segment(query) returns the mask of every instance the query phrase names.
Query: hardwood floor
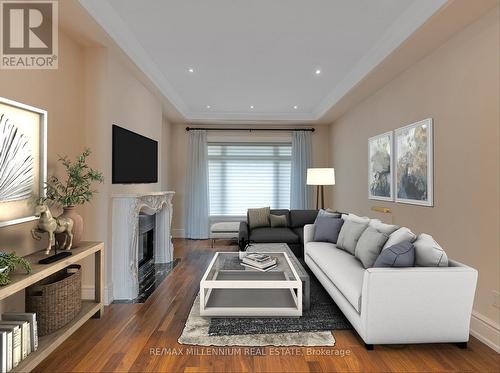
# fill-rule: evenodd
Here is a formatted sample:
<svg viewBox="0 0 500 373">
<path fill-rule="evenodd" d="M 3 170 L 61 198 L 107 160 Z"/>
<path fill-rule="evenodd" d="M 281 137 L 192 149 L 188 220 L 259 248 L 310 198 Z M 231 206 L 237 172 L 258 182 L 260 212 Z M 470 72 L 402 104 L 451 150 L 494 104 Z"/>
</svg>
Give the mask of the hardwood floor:
<svg viewBox="0 0 500 373">
<path fill-rule="evenodd" d="M 241 355 L 225 356 L 187 355 L 188 346 L 178 344 L 177 340 L 183 329 L 186 318 L 199 289 L 199 281 L 214 252 L 237 250 L 221 241 L 212 250 L 209 241 L 174 240 L 175 257 L 181 258 L 181 262 L 145 304 L 114 304 L 107 307 L 103 318 L 90 320 L 36 368 L 37 372 L 102 372 L 121 371 L 144 372 L 347 372 L 496 372 L 500 371 L 500 355 L 472 337 L 466 350 L 450 344 L 438 344 L 391 346 L 376 346 L 374 351 L 367 351 L 354 331 L 335 331 L 336 347 L 311 349 L 317 354 L 329 353 L 334 355 L 312 355 L 307 348 L 290 349 L 258 348 L 251 350 L 241 349 Z"/>
</svg>

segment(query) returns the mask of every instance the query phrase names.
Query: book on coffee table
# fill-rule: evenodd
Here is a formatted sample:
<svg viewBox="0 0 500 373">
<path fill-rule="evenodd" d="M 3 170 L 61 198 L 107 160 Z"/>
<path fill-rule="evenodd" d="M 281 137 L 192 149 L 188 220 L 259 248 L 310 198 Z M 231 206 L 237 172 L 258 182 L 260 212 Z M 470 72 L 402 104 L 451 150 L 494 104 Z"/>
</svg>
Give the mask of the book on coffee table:
<svg viewBox="0 0 500 373">
<path fill-rule="evenodd" d="M 241 263 L 242 266 L 253 269 L 263 272 L 266 272 L 272 269 L 277 267 L 277 265 L 275 264 L 269 267 L 265 268 L 260 268 L 250 265 L 243 263 Z"/>
</svg>

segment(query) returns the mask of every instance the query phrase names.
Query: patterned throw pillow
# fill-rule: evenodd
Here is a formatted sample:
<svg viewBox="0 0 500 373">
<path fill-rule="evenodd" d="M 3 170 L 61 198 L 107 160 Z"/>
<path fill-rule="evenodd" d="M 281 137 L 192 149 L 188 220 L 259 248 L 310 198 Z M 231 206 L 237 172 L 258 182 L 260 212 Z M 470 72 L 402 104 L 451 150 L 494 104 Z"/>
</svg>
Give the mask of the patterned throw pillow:
<svg viewBox="0 0 500 373">
<path fill-rule="evenodd" d="M 374 263 L 373 267 L 413 267 L 415 263 L 415 249 L 413 245 L 410 240 L 406 240 L 394 245 L 387 248 L 382 251 Z"/>
<path fill-rule="evenodd" d="M 270 223 L 269 219 L 270 215 L 270 207 L 266 207 L 262 208 L 248 209 L 248 224 L 250 230 L 260 227 L 269 227 Z"/>
</svg>

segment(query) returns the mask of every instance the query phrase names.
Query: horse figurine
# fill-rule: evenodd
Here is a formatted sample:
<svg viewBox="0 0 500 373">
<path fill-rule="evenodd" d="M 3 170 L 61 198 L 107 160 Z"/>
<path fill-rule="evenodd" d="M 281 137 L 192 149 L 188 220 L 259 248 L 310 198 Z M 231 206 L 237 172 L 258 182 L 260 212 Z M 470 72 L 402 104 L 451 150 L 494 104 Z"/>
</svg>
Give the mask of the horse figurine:
<svg viewBox="0 0 500 373">
<path fill-rule="evenodd" d="M 40 217 L 37 226 L 31 230 L 32 237 L 37 240 L 41 240 L 43 233 L 48 232 L 48 245 L 45 251 L 47 255 L 49 254 L 52 246 L 56 244 L 55 234 L 64 233 L 65 235 L 64 241 L 62 245 L 62 249 L 69 250 L 71 249 L 73 238 L 73 227 L 74 223 L 72 219 L 66 217 L 54 218 L 46 204 L 38 204 L 35 208 L 35 216 Z"/>
</svg>

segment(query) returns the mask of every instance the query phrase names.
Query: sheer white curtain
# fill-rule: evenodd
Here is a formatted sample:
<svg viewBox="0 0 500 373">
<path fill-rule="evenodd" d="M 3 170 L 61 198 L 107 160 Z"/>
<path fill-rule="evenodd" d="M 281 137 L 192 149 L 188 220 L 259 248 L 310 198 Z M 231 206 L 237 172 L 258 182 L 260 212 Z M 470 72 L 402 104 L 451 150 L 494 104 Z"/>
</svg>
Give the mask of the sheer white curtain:
<svg viewBox="0 0 500 373">
<path fill-rule="evenodd" d="M 312 205 L 312 191 L 306 184 L 307 169 L 312 166 L 312 137 L 310 131 L 294 131 L 292 134 L 292 148 L 291 171 L 290 205 L 290 209 L 310 209 Z"/>
<path fill-rule="evenodd" d="M 208 177 L 208 154 L 207 135 L 205 130 L 193 130 L 189 131 L 188 152 L 188 163 L 186 193 L 186 220 L 185 233 L 187 238 L 196 239 L 208 239 L 209 200 Z"/>
</svg>

